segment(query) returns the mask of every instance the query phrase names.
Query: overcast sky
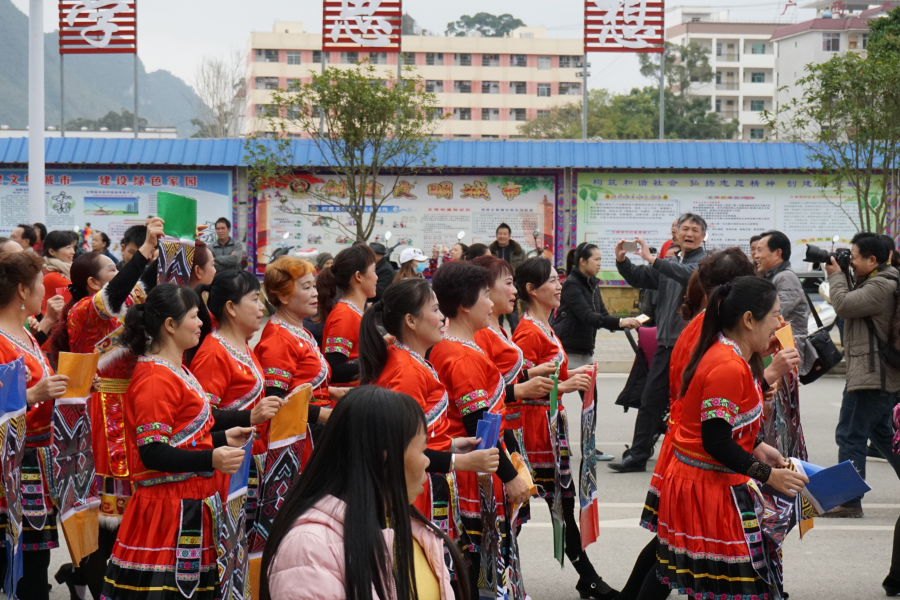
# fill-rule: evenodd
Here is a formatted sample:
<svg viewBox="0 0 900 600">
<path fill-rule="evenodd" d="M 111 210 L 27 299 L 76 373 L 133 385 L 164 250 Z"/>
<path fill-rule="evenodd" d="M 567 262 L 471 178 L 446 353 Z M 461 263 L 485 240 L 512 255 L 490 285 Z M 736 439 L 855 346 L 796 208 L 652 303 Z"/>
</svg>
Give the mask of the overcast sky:
<svg viewBox="0 0 900 600">
<path fill-rule="evenodd" d="M 223 55 L 233 48 L 244 50 L 250 31 L 271 31 L 274 21 L 302 21 L 307 32 L 321 32 L 322 0 L 152 0 L 142 0 L 139 4 L 139 54 L 148 71 L 166 69 L 192 84 L 195 66 L 203 55 Z M 447 24 L 463 15 L 484 11 L 500 14 L 508 12 L 521 19 L 528 25 L 548 27 L 548 37 L 580 37 L 583 15 L 583 0 L 455 0 L 448 2 L 433 0 L 404 0 L 404 9 L 423 27 L 441 35 Z M 592 65 L 589 87 L 624 92 L 648 83 L 638 72 L 638 61 L 635 54 L 591 54 L 589 60 Z M 731 18 L 735 20 L 772 21 L 777 17 L 786 0 L 713 0 L 715 10 L 731 9 Z M 59 26 L 54 1 L 45 1 L 45 31 L 53 31 Z M 28 0 L 12 0 L 23 12 L 28 13 Z M 802 10 L 797 18 L 804 20 L 815 16 L 812 11 Z M 701 4 L 671 0 L 668 6 Z"/>
</svg>

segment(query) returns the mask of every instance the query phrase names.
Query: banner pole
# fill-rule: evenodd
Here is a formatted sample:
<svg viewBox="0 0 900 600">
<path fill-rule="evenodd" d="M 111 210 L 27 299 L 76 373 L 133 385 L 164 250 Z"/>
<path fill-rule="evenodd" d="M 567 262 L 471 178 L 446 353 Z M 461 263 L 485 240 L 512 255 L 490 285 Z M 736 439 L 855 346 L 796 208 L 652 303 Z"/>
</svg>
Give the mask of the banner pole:
<svg viewBox="0 0 900 600">
<path fill-rule="evenodd" d="M 61 137 L 65 139 L 65 113 L 64 102 L 65 98 L 64 89 L 64 54 L 60 54 L 60 125 Z"/>
<path fill-rule="evenodd" d="M 665 88 L 665 47 L 663 47 L 663 52 L 661 53 L 660 66 L 660 76 L 659 99 L 659 139 L 664 140 L 665 136 L 664 112 L 665 96 L 664 92 Z"/>
<path fill-rule="evenodd" d="M 30 0 L 29 5 L 29 124 L 28 183 L 29 197 L 28 208 L 29 222 L 45 222 L 46 203 L 45 192 L 45 104 L 44 71 L 45 64 L 43 22 L 44 11 L 43 6 L 44 0 Z"/>
<path fill-rule="evenodd" d="M 583 105 L 582 114 L 582 139 L 587 141 L 587 114 L 588 110 L 587 106 L 588 94 L 588 62 L 587 60 L 588 56 L 586 51 L 583 56 L 583 69 L 582 84 L 583 88 L 582 101 Z"/>
<path fill-rule="evenodd" d="M 139 122 L 138 111 L 138 56 L 135 48 L 134 59 L 134 113 L 133 117 L 134 123 L 134 139 L 138 139 Z"/>
</svg>

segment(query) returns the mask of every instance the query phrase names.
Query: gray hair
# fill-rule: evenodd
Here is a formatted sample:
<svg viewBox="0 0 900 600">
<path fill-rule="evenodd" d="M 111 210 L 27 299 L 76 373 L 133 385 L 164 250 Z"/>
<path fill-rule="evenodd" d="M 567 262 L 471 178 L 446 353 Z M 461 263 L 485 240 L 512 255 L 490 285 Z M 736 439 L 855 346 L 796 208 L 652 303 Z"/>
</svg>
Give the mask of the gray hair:
<svg viewBox="0 0 900 600">
<path fill-rule="evenodd" d="M 696 224 L 700 226 L 703 234 L 705 234 L 707 229 L 707 224 L 705 220 L 700 216 L 696 214 L 687 212 L 683 214 L 678 218 L 677 223 L 677 227 L 680 228 L 683 223 L 687 222 L 691 222 Z"/>
</svg>

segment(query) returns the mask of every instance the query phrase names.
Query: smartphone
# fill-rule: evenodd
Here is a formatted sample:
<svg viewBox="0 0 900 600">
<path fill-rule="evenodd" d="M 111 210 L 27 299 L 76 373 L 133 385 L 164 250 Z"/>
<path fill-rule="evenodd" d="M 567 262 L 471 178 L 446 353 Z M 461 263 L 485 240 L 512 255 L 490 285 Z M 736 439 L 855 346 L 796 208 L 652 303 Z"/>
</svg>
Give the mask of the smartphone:
<svg viewBox="0 0 900 600">
<path fill-rule="evenodd" d="M 650 321 L 650 317 L 644 314 L 642 314 L 634 318 L 642 325 L 643 325 Z"/>
<path fill-rule="evenodd" d="M 623 241 L 623 249 L 627 252 L 636 252 L 638 249 L 638 243 L 634 241 Z"/>
</svg>

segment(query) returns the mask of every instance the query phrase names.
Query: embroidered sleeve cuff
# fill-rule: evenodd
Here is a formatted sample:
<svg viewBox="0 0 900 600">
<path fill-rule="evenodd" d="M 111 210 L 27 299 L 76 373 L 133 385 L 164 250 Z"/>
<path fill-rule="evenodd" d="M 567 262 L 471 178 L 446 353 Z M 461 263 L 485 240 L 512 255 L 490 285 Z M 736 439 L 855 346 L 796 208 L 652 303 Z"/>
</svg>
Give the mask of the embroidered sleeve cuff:
<svg viewBox="0 0 900 600">
<path fill-rule="evenodd" d="M 354 343 L 348 339 L 340 337 L 330 337 L 325 340 L 324 354 L 333 353 L 339 353 L 349 357 Z"/>
<path fill-rule="evenodd" d="M 277 368 L 265 368 L 265 374 L 266 378 L 265 382 L 267 387 L 274 387 L 285 390 L 290 389 L 290 385 L 293 378 L 292 374 L 285 370 Z"/>
<path fill-rule="evenodd" d="M 456 405 L 460 412 L 461 416 L 466 416 L 477 411 L 489 408 L 489 400 L 487 391 L 483 389 L 479 389 L 471 392 L 455 400 Z"/>
<path fill-rule="evenodd" d="M 141 425 L 136 428 L 137 440 L 138 447 L 152 443 L 169 443 L 172 428 L 167 424 L 156 422 Z"/>
<path fill-rule="evenodd" d="M 210 403 L 213 407 L 217 407 L 219 406 L 221 402 L 221 398 L 215 395 L 208 392 L 206 392 L 206 395 Z"/>
<path fill-rule="evenodd" d="M 701 422 L 712 419 L 723 419 L 731 425 L 734 425 L 738 411 L 737 405 L 723 398 L 714 398 L 705 400 L 701 404 Z"/>
</svg>

